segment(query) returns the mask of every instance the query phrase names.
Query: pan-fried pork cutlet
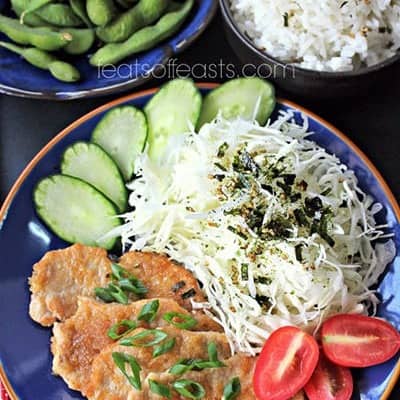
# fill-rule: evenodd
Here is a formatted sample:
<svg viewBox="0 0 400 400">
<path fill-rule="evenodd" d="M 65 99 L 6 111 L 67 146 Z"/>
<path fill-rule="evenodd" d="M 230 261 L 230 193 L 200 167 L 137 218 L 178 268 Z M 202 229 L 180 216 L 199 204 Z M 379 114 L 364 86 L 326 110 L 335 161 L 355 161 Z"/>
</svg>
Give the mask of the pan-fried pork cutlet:
<svg viewBox="0 0 400 400">
<path fill-rule="evenodd" d="M 217 332 L 193 332 L 172 327 L 165 327 L 158 330 L 166 333 L 169 338 L 175 338 L 175 346 L 168 352 L 158 357 L 153 357 L 153 347 L 123 346 L 117 343 L 106 348 L 93 360 L 92 372 L 90 382 L 82 391 L 91 400 L 132 400 L 149 398 L 148 388 L 145 384 L 148 374 L 162 374 L 168 371 L 174 364 L 183 359 L 194 359 L 209 360 L 208 345 L 213 342 L 216 346 L 218 358 L 223 361 L 231 356 L 230 348 L 225 335 Z M 134 388 L 116 365 L 113 359 L 113 353 L 123 353 L 134 357 L 141 369 L 140 373 L 142 386 L 142 391 Z M 140 328 L 126 336 L 133 336 L 145 330 Z M 242 362 L 241 358 L 237 358 L 237 363 Z M 174 377 L 179 380 L 179 375 Z M 220 368 L 215 368 L 214 371 Z"/>
<path fill-rule="evenodd" d="M 32 294 L 29 313 L 32 319 L 44 326 L 50 326 L 57 320 L 62 321 L 74 314 L 77 309 L 77 296 L 92 296 L 96 287 L 103 286 L 107 284 L 111 268 L 111 262 L 108 258 L 105 250 L 76 244 L 65 249 L 47 252 L 41 260 L 34 265 L 32 276 L 29 281 Z"/>
<path fill-rule="evenodd" d="M 75 314 L 64 322 L 54 324 L 51 349 L 54 356 L 53 363 L 53 372 L 63 378 L 71 389 L 80 390 L 89 380 L 93 358 L 114 341 L 108 337 L 107 332 L 111 326 L 123 320 L 136 320 L 144 305 L 149 304 L 152 300 L 140 300 L 127 305 L 123 305 L 115 303 L 107 304 L 99 302 L 92 298 L 82 297 L 78 299 L 78 308 Z M 160 298 L 158 311 L 155 316 L 154 320 L 149 323 L 138 321 L 139 326 L 150 328 L 169 325 L 163 318 L 166 313 L 173 312 L 191 316 L 189 312 L 177 304 L 174 300 Z M 196 317 L 197 323 L 192 329 L 198 331 L 221 330 L 220 326 L 203 314 L 197 313 Z"/>
<path fill-rule="evenodd" d="M 99 287 L 105 287 L 110 281 L 112 262 L 108 259 L 106 251 L 98 248 L 76 244 L 65 249 L 48 252 L 33 268 L 33 274 L 29 281 L 32 294 L 30 308 L 30 314 L 32 319 L 45 326 L 49 326 L 58 321 L 64 321 L 76 312 L 79 296 L 85 296 L 94 297 L 94 288 Z M 191 300 L 201 302 L 206 301 L 197 281 L 190 271 L 168 259 L 165 255 L 160 255 L 152 253 L 128 252 L 121 258 L 120 263 L 130 273 L 142 281 L 147 289 L 144 298 L 171 298 L 186 309 L 191 310 Z"/>
</svg>

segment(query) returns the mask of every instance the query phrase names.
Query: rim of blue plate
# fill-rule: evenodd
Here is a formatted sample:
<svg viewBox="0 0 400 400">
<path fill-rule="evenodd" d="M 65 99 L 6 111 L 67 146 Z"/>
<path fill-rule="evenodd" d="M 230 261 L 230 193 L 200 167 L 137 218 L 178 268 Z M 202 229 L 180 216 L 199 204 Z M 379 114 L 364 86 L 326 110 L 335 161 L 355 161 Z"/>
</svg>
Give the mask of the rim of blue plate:
<svg viewBox="0 0 400 400">
<path fill-rule="evenodd" d="M 35 167 L 47 153 L 63 139 L 86 121 L 110 109 L 123 103 L 154 94 L 159 88 L 152 88 L 118 98 L 99 107 L 79 118 L 59 133 L 43 147 L 24 169 L 12 187 L 0 209 L 0 229 L 7 216 L 8 210 L 19 190 L 32 171 Z M 388 202 L 393 209 L 395 216 L 400 225 L 400 207 L 391 190 L 381 174 L 370 160 L 359 147 L 343 133 L 331 124 L 307 109 L 293 102 L 283 99 L 277 99 L 279 103 L 290 108 L 294 109 L 311 118 L 331 132 L 341 140 L 363 161 L 379 184 L 386 197 Z M 392 374 L 379 400 L 387 400 L 396 383 L 400 376 L 400 358 L 392 370 Z M 0 379 L 5 387 L 9 395 L 11 400 L 19 400 L 1 364 L 0 362 Z M 215 83 L 197 83 L 198 88 L 210 90 L 220 85 Z"/>
<path fill-rule="evenodd" d="M 6 85 L 0 82 L 0 94 L 10 95 L 19 97 L 46 100 L 67 101 L 82 98 L 87 98 L 103 96 L 115 94 L 132 89 L 151 81 L 158 68 L 164 67 L 172 57 L 178 55 L 190 46 L 201 36 L 213 19 L 218 9 L 218 0 L 211 0 L 210 9 L 201 23 L 190 35 L 184 38 L 174 45 L 170 45 L 168 42 L 161 46 L 161 50 L 163 54 L 162 60 L 145 72 L 145 76 L 142 75 L 116 84 L 102 87 L 78 91 L 64 91 L 60 92 L 54 91 L 34 91 L 26 90 Z"/>
</svg>

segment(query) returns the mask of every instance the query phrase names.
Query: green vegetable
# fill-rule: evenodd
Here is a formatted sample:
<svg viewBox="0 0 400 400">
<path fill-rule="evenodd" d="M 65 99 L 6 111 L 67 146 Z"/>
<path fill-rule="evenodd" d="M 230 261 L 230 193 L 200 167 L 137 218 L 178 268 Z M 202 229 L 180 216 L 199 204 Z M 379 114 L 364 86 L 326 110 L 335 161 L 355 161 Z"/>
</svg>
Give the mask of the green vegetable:
<svg viewBox="0 0 400 400">
<path fill-rule="evenodd" d="M 170 351 L 175 346 L 176 340 L 175 338 L 171 338 L 163 343 L 154 347 L 153 353 L 153 357 L 155 358 L 164 354 Z"/>
<path fill-rule="evenodd" d="M 151 347 L 156 345 L 160 343 L 168 337 L 168 334 L 160 330 L 156 329 L 148 329 L 140 332 L 133 336 L 121 339 L 119 343 L 123 346 L 147 347 Z"/>
<path fill-rule="evenodd" d="M 49 71 L 53 77 L 61 81 L 68 82 L 74 82 L 80 79 L 79 71 L 72 65 L 68 63 L 59 60 L 54 56 L 42 50 L 33 47 L 23 48 L 7 42 L 0 42 L 0 46 L 20 55 L 29 63 L 39 68 Z"/>
<path fill-rule="evenodd" d="M 34 27 L 44 27 L 48 25 L 50 25 L 49 24 L 38 16 L 34 14 L 29 14 L 27 15 L 25 14 L 23 23 L 29 26 Z M 28 5 L 30 0 L 11 0 L 12 9 L 18 17 L 21 17 L 22 13 L 24 12 Z"/>
<path fill-rule="evenodd" d="M 105 288 L 95 288 L 95 295 L 105 302 L 108 303 L 113 302 L 117 302 L 121 304 L 128 304 L 128 297 L 127 295 L 121 287 L 115 284 L 111 283 Z"/>
<path fill-rule="evenodd" d="M 190 315 L 176 312 L 169 312 L 165 314 L 164 313 L 163 319 L 172 325 L 178 328 L 183 329 L 190 329 L 194 327 L 197 323 L 197 320 Z"/>
<path fill-rule="evenodd" d="M 199 129 L 206 123 L 211 122 L 220 112 L 225 119 L 233 119 L 240 116 L 245 119 L 251 120 L 255 117 L 260 124 L 264 125 L 271 114 L 275 106 L 275 92 L 273 86 L 266 81 L 256 77 L 250 78 L 240 78 L 229 81 L 210 92 L 205 98 L 198 126 Z"/>
<path fill-rule="evenodd" d="M 123 320 L 113 325 L 112 325 L 108 331 L 108 337 L 109 337 L 114 340 L 117 340 L 121 338 L 132 331 L 137 328 L 137 322 L 129 320 Z"/>
<path fill-rule="evenodd" d="M 229 382 L 224 388 L 224 390 L 222 400 L 232 400 L 237 399 L 241 391 L 241 385 L 240 381 L 238 377 L 236 377 L 229 381 Z"/>
<path fill-rule="evenodd" d="M 185 79 L 175 79 L 165 84 L 161 88 L 151 99 L 147 104 L 145 108 L 149 129 L 148 139 L 150 156 L 156 160 L 164 150 L 169 136 L 190 131 L 190 124 L 196 125 L 201 110 L 202 98 L 197 88 L 191 80 Z"/>
<path fill-rule="evenodd" d="M 103 66 L 109 64 L 115 64 L 127 57 L 140 52 L 148 50 L 152 48 L 178 31 L 188 15 L 193 5 L 193 0 L 187 0 L 183 5 L 176 9 L 177 3 L 172 3 L 168 10 L 168 13 L 161 18 L 155 25 L 146 27 L 138 31 L 125 41 L 121 43 L 111 43 L 104 46 L 98 50 L 90 59 L 91 66 Z M 176 10 L 172 11 L 173 7 Z"/>
<path fill-rule="evenodd" d="M 23 23 L 24 19 L 25 16 L 39 9 L 45 5 L 55 0 L 30 0 L 28 3 L 26 8 L 22 13 L 20 17 L 20 22 Z"/>
<path fill-rule="evenodd" d="M 187 398 L 194 399 L 203 399 L 206 393 L 204 387 L 200 384 L 194 381 L 185 379 L 175 381 L 172 385 L 173 389 L 183 396 Z"/>
<path fill-rule="evenodd" d="M 92 28 L 93 25 L 90 20 L 87 14 L 86 7 L 86 1 L 84 0 L 69 0 L 69 2 L 70 6 L 73 11 L 87 26 L 87 27 Z"/>
<path fill-rule="evenodd" d="M 114 0 L 86 0 L 86 6 L 87 14 L 91 22 L 95 25 L 100 26 L 104 26 L 108 24 L 113 19 L 115 15 L 117 10 L 113 1 Z"/>
<path fill-rule="evenodd" d="M 135 32 L 157 21 L 163 14 L 167 8 L 169 0 L 140 0 L 137 5 L 120 15 L 108 25 L 97 29 L 97 36 L 103 41 L 107 43 L 121 42 L 126 40 Z M 91 1 L 96 1 L 94 0 L 88 0 L 88 4 Z M 89 17 L 90 15 L 89 10 L 88 9 Z"/>
<path fill-rule="evenodd" d="M 130 180 L 134 171 L 134 163 L 137 156 L 143 151 L 147 137 L 147 125 L 145 116 L 142 112 L 131 106 L 122 106 L 113 109 L 105 114 L 94 130 L 92 136 L 92 141 L 104 149 L 115 161 L 122 173 L 126 181 Z"/>
<path fill-rule="evenodd" d="M 141 385 L 140 374 L 141 368 L 136 359 L 132 356 L 128 354 L 124 353 L 117 352 L 113 352 L 112 355 L 114 362 L 128 380 L 131 385 L 137 390 L 141 390 Z M 127 364 L 129 364 L 131 371 L 131 376 L 127 371 Z"/>
<path fill-rule="evenodd" d="M 157 314 L 157 312 L 159 308 L 159 301 L 160 300 L 156 299 L 144 305 L 139 314 L 137 318 L 139 321 L 152 322 L 155 318 Z"/>
<path fill-rule="evenodd" d="M 153 380 L 150 379 L 148 380 L 150 391 L 164 398 L 171 399 L 171 393 L 169 388 L 168 387 L 168 386 L 161 384 Z"/>
<path fill-rule="evenodd" d="M 127 200 L 128 196 L 122 176 L 117 166 L 110 156 L 100 147 L 93 143 L 77 142 L 65 149 L 61 162 L 61 170 L 62 174 L 72 176 L 80 179 L 92 185 L 116 204 L 120 212 L 125 212 L 127 205 Z"/>
<path fill-rule="evenodd" d="M 121 223 L 117 216 L 117 211 L 113 203 L 109 201 L 106 197 L 90 185 L 76 178 L 60 175 L 53 175 L 40 181 L 34 190 L 34 202 L 37 213 L 50 229 L 62 239 L 71 243 L 81 243 L 90 246 L 99 246 L 110 250 L 114 245 L 117 238 L 103 238 L 103 236 Z"/>
<path fill-rule="evenodd" d="M 131 274 L 126 270 L 117 264 L 112 264 L 112 277 L 113 281 L 119 285 L 125 291 L 133 293 L 140 296 L 146 294 L 148 290 L 141 281 Z"/>
<path fill-rule="evenodd" d="M 51 3 L 44 6 L 34 13 L 44 20 L 53 25 L 61 27 L 67 27 L 69 28 L 74 27 L 78 27 L 83 25 L 83 21 L 77 16 L 69 5 L 61 3 Z"/>
<path fill-rule="evenodd" d="M 72 41 L 66 45 L 63 49 L 66 53 L 74 55 L 84 54 L 93 46 L 95 39 L 95 32 L 91 29 L 70 28 L 66 31 L 72 36 Z"/>
<path fill-rule="evenodd" d="M 30 45 L 46 51 L 52 51 L 60 49 L 66 46 L 72 39 L 71 33 L 63 32 L 57 32 L 47 27 L 31 27 L 20 24 L 18 20 L 10 18 L 0 15 L 0 32 L 2 32 L 15 42 L 24 45 Z"/>
</svg>

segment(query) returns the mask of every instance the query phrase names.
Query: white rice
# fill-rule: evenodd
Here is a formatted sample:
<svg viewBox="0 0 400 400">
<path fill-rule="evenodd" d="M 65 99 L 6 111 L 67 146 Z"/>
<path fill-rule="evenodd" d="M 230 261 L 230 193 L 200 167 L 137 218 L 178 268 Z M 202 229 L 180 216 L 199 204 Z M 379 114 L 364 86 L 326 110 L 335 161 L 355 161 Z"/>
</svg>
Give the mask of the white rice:
<svg viewBox="0 0 400 400">
<path fill-rule="evenodd" d="M 270 55 L 285 62 L 292 63 L 307 69 L 323 71 L 350 71 L 361 66 L 371 66 L 394 55 L 400 47 L 400 0 L 239 0 L 231 0 L 231 6 L 234 17 L 242 31 L 246 33 L 258 47 Z"/>
</svg>

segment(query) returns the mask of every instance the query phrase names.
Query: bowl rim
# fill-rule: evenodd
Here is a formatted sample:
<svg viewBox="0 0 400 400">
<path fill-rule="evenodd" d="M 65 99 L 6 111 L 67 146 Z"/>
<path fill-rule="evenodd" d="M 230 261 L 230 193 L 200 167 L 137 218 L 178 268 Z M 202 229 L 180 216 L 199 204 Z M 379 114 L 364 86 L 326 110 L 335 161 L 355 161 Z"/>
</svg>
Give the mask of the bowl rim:
<svg viewBox="0 0 400 400">
<path fill-rule="evenodd" d="M 62 91 L 58 92 L 46 91 L 33 91 L 17 88 L 0 83 L 0 94 L 10 95 L 18 97 L 45 100 L 66 101 L 83 98 L 92 98 L 114 94 L 133 89 L 152 80 L 152 73 L 156 72 L 156 68 L 165 66 L 172 57 L 181 53 L 194 43 L 204 32 L 216 14 L 218 7 L 218 0 L 211 0 L 210 7 L 210 11 L 202 21 L 195 31 L 191 35 L 177 43 L 174 50 L 168 43 L 161 47 L 163 55 L 162 59 L 159 63 L 146 73 L 147 76 L 141 76 L 109 86 L 78 91 Z"/>
<path fill-rule="evenodd" d="M 97 115 L 112 108 L 128 101 L 154 94 L 159 90 L 159 86 L 150 89 L 144 90 L 123 96 L 108 102 L 81 116 L 62 130 L 41 148 L 38 152 L 22 171 L 7 195 L 0 209 L 0 230 L 7 217 L 8 211 L 14 199 L 23 183 L 35 167 L 47 153 L 53 149 L 61 140 L 81 125 Z M 347 145 L 367 166 L 370 171 L 379 183 L 393 210 L 398 221 L 400 221 L 400 206 L 386 181 L 372 162 L 360 148 L 349 138 L 341 131 L 333 125 L 306 108 L 284 98 L 278 98 L 277 102 L 295 109 L 308 117 L 313 119 L 330 131 Z M 396 364 L 391 376 L 383 393 L 379 400 L 388 400 L 391 392 L 395 386 L 397 381 L 400 377 L 400 358 Z M 20 400 L 8 379 L 0 360 L 0 379 L 7 391 L 11 400 Z M 219 83 L 202 82 L 195 85 L 200 89 L 213 89 L 219 86 Z"/>
<path fill-rule="evenodd" d="M 289 67 L 305 76 L 312 78 L 319 77 L 317 78 L 332 79 L 342 79 L 358 77 L 367 75 L 367 74 L 379 71 L 393 64 L 400 59 L 400 48 L 396 53 L 396 54 L 380 62 L 367 67 L 364 67 L 358 70 L 344 71 L 340 71 L 336 72 L 332 71 L 320 71 L 301 67 L 291 63 L 280 60 L 259 49 L 255 44 L 245 33 L 240 30 L 235 20 L 229 3 L 232 0 L 219 0 L 224 20 L 229 26 L 239 40 L 247 47 L 264 60 L 270 63 L 276 64 L 283 67 Z"/>
</svg>

